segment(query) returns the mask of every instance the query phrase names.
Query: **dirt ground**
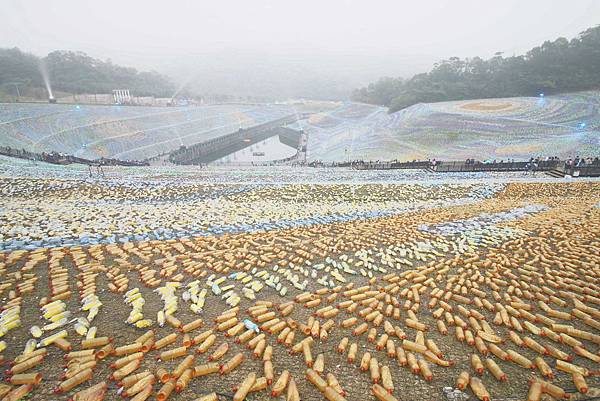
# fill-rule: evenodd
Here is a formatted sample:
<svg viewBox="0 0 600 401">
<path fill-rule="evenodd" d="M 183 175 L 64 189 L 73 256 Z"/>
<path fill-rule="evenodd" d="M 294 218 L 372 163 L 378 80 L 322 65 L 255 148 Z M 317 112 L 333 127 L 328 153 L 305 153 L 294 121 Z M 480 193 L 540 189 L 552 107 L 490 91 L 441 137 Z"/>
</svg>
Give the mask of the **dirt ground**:
<svg viewBox="0 0 600 401">
<path fill-rule="evenodd" d="M 256 234 L 227 235 L 215 242 L 223 252 L 213 260 L 204 259 L 205 238 L 194 240 L 202 252 L 176 240 L 166 243 L 162 253 L 154 252 L 150 262 L 127 250 L 127 264 L 107 251 L 105 245 L 98 246 L 105 257 L 100 264 L 107 268 L 117 267 L 128 279 L 127 289 L 139 287 L 145 301 L 144 315 L 154 321 L 163 303 L 158 294 L 141 281 L 138 269 L 130 266 L 148 265 L 160 271 L 160 263 L 166 257 L 176 262 L 177 270 L 168 277 L 157 276 L 163 285 L 185 268 L 183 262 L 189 257 L 203 264 L 204 275 L 183 274 L 181 289 L 177 289 L 178 309 L 174 315 L 185 324 L 201 316 L 205 323 L 190 334 L 195 335 L 214 326 L 214 319 L 229 307 L 222 298 L 211 294 L 205 278 L 214 273 L 219 277 L 243 270 L 229 267 L 226 255 L 241 255 L 237 261 L 250 261 L 254 242 L 264 241 L 264 247 L 274 238 L 290 239 L 288 246 L 280 245 L 287 253 L 284 259 L 286 267 L 295 249 L 309 250 L 312 266 L 346 255 L 352 259 L 356 247 L 373 250 L 375 256 L 382 249 L 410 242 L 411 236 L 421 236 L 415 240 L 437 241 L 441 235 L 419 232 L 416 227 L 478 217 L 482 214 L 511 210 L 520 204 L 545 204 L 549 210 L 497 225 L 527 233 L 516 239 L 503 240 L 491 245 L 479 244 L 473 252 L 458 256 L 454 251 L 442 252 L 422 260 L 415 258 L 412 266 L 403 265 L 383 273 L 370 270 L 374 278 L 346 274 L 335 302 L 329 303 L 324 299 L 335 291 L 330 288 L 319 306 L 309 309 L 297 302 L 288 318 L 305 324 L 312 313 L 326 305 L 336 306 L 349 299 L 342 294 L 350 282 L 357 288 L 366 285 L 379 292 L 390 283 L 388 273 L 403 278 L 408 271 L 417 272 L 428 266 L 435 266 L 434 273 L 428 274 L 433 280 L 422 294 L 416 316 L 430 329 L 425 332 L 425 339 L 433 339 L 440 349 L 444 359 L 454 361 L 453 367 L 441 367 L 429 362 L 434 378 L 428 383 L 366 340 L 366 334 L 355 336 L 350 328 L 340 327 L 341 320 L 354 316 L 363 321 L 358 312 L 366 306 L 359 305 L 354 314 L 343 310 L 334 318 L 336 324 L 329 332 L 328 340 L 315 340 L 311 355 L 325 354 L 325 373 L 334 373 L 345 391 L 347 400 L 373 400 L 370 374 L 359 370 L 360 359 L 366 350 L 383 365 L 389 365 L 395 389 L 392 395 L 399 400 L 437 401 L 445 399 L 442 388 L 454 386 L 460 371 L 474 373 L 470 363 L 471 354 L 476 354 L 485 359 L 476 348 L 456 339 L 453 326 L 448 325 L 449 335 L 441 335 L 436 328 L 436 320 L 428 307 L 433 287 L 452 292 L 460 278 L 469 279 L 476 272 L 488 277 L 498 277 L 508 271 L 516 275 L 516 285 L 535 285 L 516 268 L 501 267 L 498 254 L 521 261 L 517 267 L 528 265 L 541 274 L 542 279 L 536 285 L 553 287 L 556 296 L 567 304 L 547 303 L 556 311 L 572 313 L 573 302 L 558 291 L 578 294 L 588 307 L 600 312 L 600 246 L 600 185 L 596 184 L 568 187 L 573 184 L 512 184 L 491 200 L 473 204 L 411 212 L 401 217 L 395 216 L 330 224 L 313 231 L 301 229 L 271 230 L 266 237 Z M 33 292 L 23 294 L 20 313 L 21 326 L 3 335 L 8 348 L 1 354 L 8 362 L 21 354 L 33 325 L 44 326 L 39 306 L 40 300 L 50 295 L 47 255 L 58 252 L 66 253 L 60 264 L 68 269 L 71 297 L 65 302 L 74 317 L 85 316 L 79 300 L 76 276 L 80 273 L 69 249 L 45 251 L 46 259 L 31 270 L 37 278 Z M 214 374 L 193 379 L 182 392 L 168 397 L 174 400 L 195 400 L 206 393 L 217 392 L 220 400 L 231 399 L 235 387 L 251 372 L 263 375 L 262 360 L 253 358 L 251 351 L 217 331 L 217 343 L 205 354 L 195 354 L 193 345 L 187 352 L 196 355 L 194 365 L 204 364 L 218 344 L 226 341 L 230 347 L 222 363 L 240 351 L 246 358 L 238 368 L 226 375 Z M 160 327 L 155 323 L 148 329 L 139 329 L 126 322 L 132 308 L 124 303 L 122 294 L 109 290 L 110 277 L 101 271 L 96 280 L 96 293 L 103 305 L 91 325 L 97 327 L 97 337 L 111 336 L 116 346 L 129 344 L 151 327 L 157 340 L 175 331 L 171 326 Z M 105 400 L 120 400 L 117 383 L 107 380 L 113 371 L 109 365 L 119 358 L 111 356 L 97 363 L 92 380 L 65 394 L 54 394 L 53 389 L 61 382 L 65 352 L 51 345 L 43 362 L 32 370 L 42 374 L 43 380 L 26 399 L 33 400 L 68 400 L 76 391 L 105 380 L 109 381 Z M 494 400 L 526 400 L 530 377 L 540 377 L 538 369 L 524 369 L 516 364 L 491 356 L 508 377 L 508 382 L 499 382 L 486 370 L 481 379 Z M 267 344 L 273 347 L 275 378 L 285 369 L 296 379 L 302 401 L 323 400 L 323 395 L 305 379 L 306 366 L 302 352 L 292 356 L 289 349 L 276 342 L 276 335 L 267 335 Z M 553 346 L 573 356 L 573 363 L 595 373 L 586 379 L 590 388 L 600 387 L 600 364 L 577 355 L 569 345 L 523 331 L 520 336 L 530 336 L 543 346 Z M 17 295 L 9 293 L 21 282 L 13 274 L 22 271 L 31 254 L 27 252 L 10 264 L 10 252 L 5 252 L 0 258 L 3 283 L 8 284 L 1 294 L 3 306 Z M 303 292 L 288 284 L 289 291 L 284 297 L 268 285 L 256 294 L 257 300 L 274 302 L 275 307 L 304 292 L 315 292 L 324 287 L 309 275 Z M 483 315 L 504 343 L 498 345 L 503 349 L 513 349 L 531 360 L 540 355 L 527 347 L 518 347 L 509 340 L 508 332 L 513 328 L 492 323 L 496 313 L 470 305 Z M 195 315 L 181 297 L 186 285 L 198 278 L 202 287 L 209 290 L 202 314 Z M 154 373 L 159 366 L 171 371 L 183 358 L 164 362 L 154 359 L 161 352 L 152 350 L 145 355 L 137 372 L 148 369 Z M 554 383 L 572 393 L 577 392 L 571 375 L 557 370 L 555 357 L 543 355 L 555 374 Z M 349 364 L 346 355 L 337 353 L 337 346 L 344 336 L 360 345 L 356 362 Z M 407 299 L 396 292 L 401 310 L 399 319 L 385 318 L 405 331 L 409 340 L 414 340 L 417 332 L 406 325 L 407 312 L 402 307 Z M 578 319 L 556 321 L 599 336 L 600 331 Z M 256 302 L 242 296 L 237 317 L 241 320 L 251 317 L 245 311 Z M 498 291 L 501 297 L 515 297 L 515 285 L 504 275 L 509 284 Z M 552 286 L 561 275 L 561 264 L 570 272 L 560 279 L 573 279 L 573 287 L 566 286 L 567 281 L 557 287 Z M 528 299 L 522 295 L 516 298 L 531 305 L 531 313 L 542 313 L 537 299 Z M 68 324 L 69 339 L 75 351 L 80 349 L 80 338 Z M 581 339 L 587 350 L 598 355 L 600 343 Z M 267 390 L 248 395 L 247 400 L 265 400 L 271 398 Z M 492 287 L 484 281 L 479 287 L 493 305 Z M 274 257 L 259 270 L 273 271 L 273 266 L 281 264 L 281 259 Z M 445 263 L 454 259 L 459 261 L 440 276 L 437 272 Z M 354 244 L 349 238 L 358 232 L 366 234 Z M 89 261 L 94 260 L 87 247 L 79 247 Z M 296 330 L 295 344 L 306 337 L 300 330 Z M 549 268 L 540 263 L 540 255 L 552 261 Z M 455 316 L 460 302 L 449 300 Z M 403 344 L 400 338 L 390 336 L 397 347 Z M 239 293 L 243 285 L 229 279 Z M 383 324 L 377 327 L 377 338 L 384 333 Z M 176 343 L 165 348 L 171 349 L 181 345 L 180 334 Z M 464 262 L 467 257 L 477 257 L 477 262 Z M 374 255 L 376 267 L 384 266 Z M 587 288 L 587 292 L 578 292 L 577 286 Z M 2 372 L 1 379 L 7 379 L 11 375 Z M 415 284 L 408 281 L 403 287 L 409 288 Z M 471 399 L 475 399 L 470 390 L 465 390 Z"/>
</svg>

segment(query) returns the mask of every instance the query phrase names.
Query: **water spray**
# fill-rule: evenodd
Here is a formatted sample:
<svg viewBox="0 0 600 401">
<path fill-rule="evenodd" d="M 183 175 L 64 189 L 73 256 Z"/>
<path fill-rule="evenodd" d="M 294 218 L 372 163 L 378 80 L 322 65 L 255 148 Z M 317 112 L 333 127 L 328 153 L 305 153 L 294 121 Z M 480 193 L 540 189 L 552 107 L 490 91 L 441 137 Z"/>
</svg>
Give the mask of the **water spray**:
<svg viewBox="0 0 600 401">
<path fill-rule="evenodd" d="M 39 65 L 39 69 L 44 81 L 47 90 L 49 103 L 56 103 L 56 100 L 53 95 L 50 83 L 48 71 L 44 61 L 41 58 Z"/>
</svg>

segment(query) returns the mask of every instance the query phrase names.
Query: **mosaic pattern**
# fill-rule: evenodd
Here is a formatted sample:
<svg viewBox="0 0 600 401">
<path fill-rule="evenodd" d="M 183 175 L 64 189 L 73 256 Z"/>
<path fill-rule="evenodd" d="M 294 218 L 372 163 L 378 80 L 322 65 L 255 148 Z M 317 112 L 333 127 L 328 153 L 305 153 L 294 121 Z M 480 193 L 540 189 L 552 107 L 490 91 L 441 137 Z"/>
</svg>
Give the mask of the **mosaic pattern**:
<svg viewBox="0 0 600 401">
<path fill-rule="evenodd" d="M 308 152 L 309 159 L 338 161 L 351 159 L 390 160 L 396 159 L 403 160 L 435 158 L 439 160 L 463 160 L 467 158 L 506 160 L 510 158 L 522 160 L 537 155 L 544 157 L 550 155 L 567 158 L 579 155 L 600 156 L 600 97 L 597 92 L 584 93 L 540 98 L 519 98 L 476 100 L 427 104 L 419 104 L 389 115 L 384 108 L 360 104 L 347 103 L 334 111 L 314 116 L 304 123 L 304 128 L 309 134 Z"/>
<path fill-rule="evenodd" d="M 592 396 L 600 386 L 600 207 L 600 183 L 596 180 L 570 182 L 505 175 L 458 175 L 442 180 L 407 174 L 329 170 L 123 169 L 107 168 L 106 178 L 87 177 L 85 169 L 0 160 L 0 232 L 3 249 L 0 253 L 0 358 L 7 363 L 0 394 L 8 399 L 59 400 L 200 400 L 262 400 L 270 398 L 292 400 L 352 400 L 539 399 L 541 393 L 558 398 Z"/>
<path fill-rule="evenodd" d="M 32 152 L 56 151 L 92 159 L 103 157 L 127 160 L 140 160 L 174 150 L 183 145 L 189 145 L 233 132 L 239 129 L 261 124 L 294 113 L 296 109 L 283 105 L 217 105 L 181 108 L 72 105 L 26 104 L 0 104 L 0 146 L 10 146 L 18 149 L 23 148 Z"/>
</svg>

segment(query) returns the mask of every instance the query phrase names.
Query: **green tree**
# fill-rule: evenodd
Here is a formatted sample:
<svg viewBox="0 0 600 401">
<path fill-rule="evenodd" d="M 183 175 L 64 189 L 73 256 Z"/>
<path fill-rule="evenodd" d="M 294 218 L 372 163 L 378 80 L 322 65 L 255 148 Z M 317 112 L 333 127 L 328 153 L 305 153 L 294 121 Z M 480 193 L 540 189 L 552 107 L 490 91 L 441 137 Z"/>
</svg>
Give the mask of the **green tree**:
<svg viewBox="0 0 600 401">
<path fill-rule="evenodd" d="M 551 94 L 574 91 L 600 89 L 600 26 L 588 29 L 570 41 L 564 38 L 546 42 L 521 56 L 505 57 L 499 52 L 486 61 L 478 57 L 471 59 L 462 59 L 455 57 L 437 63 L 430 72 L 418 74 L 407 80 L 396 78 L 383 78 L 375 83 L 354 91 L 352 97 L 355 101 L 388 106 L 390 113 L 418 103 L 483 98 L 522 96 L 536 96 L 540 93 Z"/>
<path fill-rule="evenodd" d="M 34 55 L 22 52 L 17 48 L 11 49 L 0 49 L 0 89 L 4 88 L 5 93 L 15 83 L 24 88 L 44 88 L 44 83 L 40 70 L 40 63 L 44 64 L 48 72 L 53 90 L 77 94 L 88 93 L 109 93 L 114 89 L 129 89 L 133 95 L 167 97 L 173 94 L 175 86 L 169 78 L 156 72 L 138 72 L 135 68 L 124 67 L 114 64 L 109 60 L 104 61 L 93 58 L 83 52 L 63 51 L 54 51 L 41 59 Z"/>
</svg>

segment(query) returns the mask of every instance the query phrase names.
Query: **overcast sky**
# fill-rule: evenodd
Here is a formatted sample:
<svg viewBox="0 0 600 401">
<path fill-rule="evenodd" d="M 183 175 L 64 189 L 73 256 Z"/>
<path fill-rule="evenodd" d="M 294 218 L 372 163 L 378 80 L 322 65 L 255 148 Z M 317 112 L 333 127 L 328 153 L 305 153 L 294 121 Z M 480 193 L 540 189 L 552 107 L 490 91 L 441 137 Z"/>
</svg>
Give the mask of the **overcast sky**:
<svg viewBox="0 0 600 401">
<path fill-rule="evenodd" d="M 544 41 L 562 36 L 570 38 L 587 28 L 600 23 L 600 0 L 265 0 L 4 0 L 0 0 L 0 47 L 18 47 L 42 56 L 55 49 L 82 50 L 95 57 L 110 58 L 119 63 L 142 68 L 151 68 L 166 72 L 178 71 L 189 74 L 200 59 L 204 68 L 220 68 L 225 64 L 258 57 L 266 64 L 283 64 L 292 61 L 329 74 L 356 75 L 368 80 L 380 75 L 407 75 L 429 69 L 434 61 L 451 56 L 490 56 L 497 51 L 519 54 Z"/>
</svg>

